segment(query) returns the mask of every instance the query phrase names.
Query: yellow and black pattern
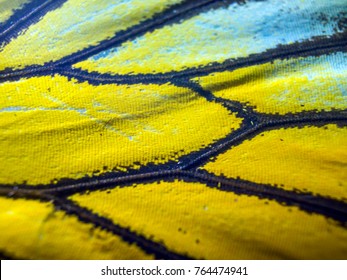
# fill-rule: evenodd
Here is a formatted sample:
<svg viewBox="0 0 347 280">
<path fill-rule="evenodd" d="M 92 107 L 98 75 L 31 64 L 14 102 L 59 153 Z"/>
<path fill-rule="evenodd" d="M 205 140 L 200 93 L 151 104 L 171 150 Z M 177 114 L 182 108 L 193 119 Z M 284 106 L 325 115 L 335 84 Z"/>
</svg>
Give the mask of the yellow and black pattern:
<svg viewBox="0 0 347 280">
<path fill-rule="evenodd" d="M 347 259 L 347 5 L 345 0 L 280 1 L 186 0 L 46 0 L 0 0 L 0 257 L 17 259 Z"/>
</svg>

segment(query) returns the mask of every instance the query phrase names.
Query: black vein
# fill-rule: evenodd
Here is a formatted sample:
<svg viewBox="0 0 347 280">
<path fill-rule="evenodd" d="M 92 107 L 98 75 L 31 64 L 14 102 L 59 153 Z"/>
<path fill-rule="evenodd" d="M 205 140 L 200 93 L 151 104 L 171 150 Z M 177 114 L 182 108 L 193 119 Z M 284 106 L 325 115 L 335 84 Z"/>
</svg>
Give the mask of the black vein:
<svg viewBox="0 0 347 280">
<path fill-rule="evenodd" d="M 13 260 L 18 258 L 15 258 L 11 256 L 9 256 L 11 255 L 7 253 L 2 250 L 0 250 L 0 260 Z"/>
<path fill-rule="evenodd" d="M 34 0 L 24 5 L 22 9 L 18 10 L 1 26 L 0 37 L 0 46 L 8 43 L 25 29 L 34 24 L 38 22 L 46 13 L 59 7 L 68 0 L 49 0 L 45 1 L 39 0 Z"/>
<path fill-rule="evenodd" d="M 54 203 L 57 208 L 64 211 L 70 215 L 76 215 L 80 221 L 94 224 L 95 226 L 107 231 L 111 232 L 122 238 L 126 242 L 129 244 L 135 244 L 147 253 L 154 255 L 156 259 L 167 259 L 174 260 L 191 259 L 187 256 L 175 253 L 170 251 L 163 245 L 146 238 L 139 234 L 134 233 L 130 229 L 120 226 L 116 224 L 111 220 L 100 216 L 96 214 L 85 208 L 82 208 L 70 200 L 58 198 L 54 198 Z"/>
</svg>

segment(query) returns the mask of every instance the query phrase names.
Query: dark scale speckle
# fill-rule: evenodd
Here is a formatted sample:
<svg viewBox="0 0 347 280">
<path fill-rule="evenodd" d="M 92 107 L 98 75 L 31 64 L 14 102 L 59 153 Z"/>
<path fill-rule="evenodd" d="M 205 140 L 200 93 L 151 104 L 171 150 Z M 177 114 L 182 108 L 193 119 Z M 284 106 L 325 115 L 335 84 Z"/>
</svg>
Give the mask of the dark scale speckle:
<svg viewBox="0 0 347 280">
<path fill-rule="evenodd" d="M 327 25 L 329 22 L 329 20 L 326 14 L 322 13 L 320 13 L 317 18 L 323 25 Z"/>
<path fill-rule="evenodd" d="M 338 25 L 339 30 L 344 31 L 346 28 L 347 30 L 347 14 L 346 12 L 346 16 L 339 20 Z"/>
</svg>

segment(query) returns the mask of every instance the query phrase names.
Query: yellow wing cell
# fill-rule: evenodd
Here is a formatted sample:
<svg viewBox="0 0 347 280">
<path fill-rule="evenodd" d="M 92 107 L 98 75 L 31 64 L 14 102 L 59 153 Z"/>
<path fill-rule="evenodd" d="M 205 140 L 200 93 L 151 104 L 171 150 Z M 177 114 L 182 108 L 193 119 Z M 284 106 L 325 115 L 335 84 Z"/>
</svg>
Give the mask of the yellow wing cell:
<svg viewBox="0 0 347 280">
<path fill-rule="evenodd" d="M 235 194 L 207 187 L 200 183 L 176 181 L 172 182 L 159 182 L 147 184 L 141 184 L 104 191 L 95 191 L 88 194 L 75 194 L 70 198 L 81 206 L 110 219 L 115 223 L 163 244 L 171 251 L 184 254 L 194 258 L 221 259 L 345 259 L 347 255 L 347 233 L 345 229 L 331 220 L 316 214 L 309 214 L 293 206 L 284 206 L 274 201 L 262 200 L 256 197 Z"/>
<path fill-rule="evenodd" d="M 152 0 L 144 1 L 138 0 L 120 1 L 98 0 L 68 0 L 60 7 L 47 13 L 38 23 L 32 25 L 0 50 L 0 70 L 7 68 L 20 69 L 30 65 L 42 65 L 45 63 L 55 61 L 71 54 L 82 50 L 88 47 L 98 45 L 101 41 L 109 39 L 117 33 L 137 24 L 147 19 L 173 5 L 181 2 L 183 0 Z"/>
<path fill-rule="evenodd" d="M 257 183 L 268 184 L 288 190 L 292 190 L 296 189 L 305 192 L 310 192 L 314 194 L 347 201 L 347 128 L 339 127 L 333 124 L 330 124 L 322 127 L 284 128 L 263 132 L 253 138 L 245 141 L 239 145 L 233 147 L 224 153 L 219 155 L 212 161 L 207 164 L 202 168 L 212 173 L 230 178 L 239 178 Z"/>
<path fill-rule="evenodd" d="M 14 14 L 15 10 L 17 10 L 23 7 L 25 4 L 30 2 L 30 0 L 0 0 L 0 24 L 6 21 L 7 20 Z"/>
<path fill-rule="evenodd" d="M 295 113 L 312 110 L 321 111 L 329 111 L 333 109 L 347 109 L 347 83 L 346 79 L 347 71 L 347 54 L 339 52 L 332 54 L 313 57 L 279 60 L 273 62 L 242 68 L 232 71 L 226 71 L 218 73 L 213 73 L 204 77 L 195 78 L 194 81 L 199 83 L 203 88 L 213 93 L 215 96 L 230 100 L 238 101 L 247 106 L 253 107 L 255 111 L 262 113 L 278 114 Z"/>
<path fill-rule="evenodd" d="M 109 232 L 97 228 L 92 224 L 80 222 L 77 217 L 69 216 L 61 211 L 56 211 L 51 203 L 24 199 L 15 199 L 0 197 L 0 250 L 4 252 L 11 257 L 19 259 L 153 259 L 153 255 L 149 255 L 144 252 L 134 244 L 128 244 L 119 237 Z"/>
<path fill-rule="evenodd" d="M 160 85 L 152 84 L 118 85 L 114 84 L 94 85 L 87 82 L 81 82 L 56 75 L 24 79 L 14 82 L 8 82 L 0 84 L 0 91 L 4 94 L 0 95 L 0 158 L 2 165 L 0 172 L 0 184 L 21 184 L 25 183 L 30 185 L 47 184 L 62 178 L 76 179 L 112 171 L 126 171 L 130 169 L 137 169 L 149 163 L 158 164 L 177 162 L 179 157 L 209 146 L 240 127 L 242 120 L 217 103 L 210 102 L 188 89 L 168 84 Z"/>
</svg>

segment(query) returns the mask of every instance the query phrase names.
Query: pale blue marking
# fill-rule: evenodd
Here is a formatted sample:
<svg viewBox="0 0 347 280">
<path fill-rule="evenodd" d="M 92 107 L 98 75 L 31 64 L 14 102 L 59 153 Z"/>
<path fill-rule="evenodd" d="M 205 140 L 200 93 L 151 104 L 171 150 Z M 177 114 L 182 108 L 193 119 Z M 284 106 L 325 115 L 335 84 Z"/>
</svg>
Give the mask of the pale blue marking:
<svg viewBox="0 0 347 280">
<path fill-rule="evenodd" d="M 132 141 L 133 140 L 133 136 L 129 135 L 122 131 L 118 130 L 112 126 L 108 124 L 108 122 L 97 118 L 88 114 L 88 111 L 84 108 L 77 108 L 71 107 L 59 99 L 50 95 L 46 94 L 42 94 L 44 97 L 58 104 L 65 110 L 74 111 L 85 117 L 86 117 L 95 122 L 105 127 L 111 131 L 116 133 L 122 136 L 127 138 Z"/>
</svg>

